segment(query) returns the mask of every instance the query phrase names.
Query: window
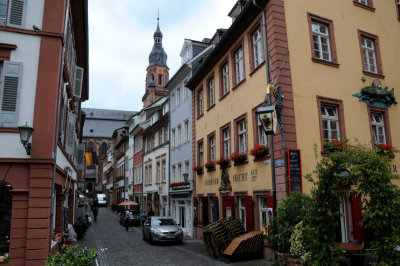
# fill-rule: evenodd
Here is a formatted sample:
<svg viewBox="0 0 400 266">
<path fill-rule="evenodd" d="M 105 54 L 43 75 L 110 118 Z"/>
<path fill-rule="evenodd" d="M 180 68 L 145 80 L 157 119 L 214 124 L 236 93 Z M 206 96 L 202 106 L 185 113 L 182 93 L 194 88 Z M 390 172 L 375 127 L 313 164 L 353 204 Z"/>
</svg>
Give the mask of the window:
<svg viewBox="0 0 400 266">
<path fill-rule="evenodd" d="M 164 136 L 163 132 L 163 128 L 161 128 L 161 129 L 158 133 L 159 141 L 159 145 L 163 144 L 163 134 Z"/>
<path fill-rule="evenodd" d="M 215 161 L 215 131 L 208 136 L 208 157 L 209 161 Z"/>
<path fill-rule="evenodd" d="M 93 152 L 94 150 L 93 143 L 92 142 L 88 142 L 87 151 L 89 152 Z"/>
<path fill-rule="evenodd" d="M 164 129 L 164 141 L 168 141 L 168 126 L 165 126 Z"/>
<path fill-rule="evenodd" d="M 166 161 L 164 157 L 161 162 L 161 172 L 162 170 L 161 176 L 161 180 L 163 183 L 166 182 Z"/>
<path fill-rule="evenodd" d="M 222 85 L 221 83 L 222 91 L 222 96 L 226 95 L 229 91 L 229 72 L 228 63 L 225 63 L 221 68 L 221 77 Z"/>
<path fill-rule="evenodd" d="M 400 20 L 400 0 L 396 0 L 396 4 L 397 14 L 398 19 Z"/>
<path fill-rule="evenodd" d="M 184 140 L 185 142 L 189 140 L 189 122 L 187 119 L 184 123 Z"/>
<path fill-rule="evenodd" d="M 246 216 L 245 201 L 244 197 L 240 197 L 238 198 L 239 200 L 239 218 L 242 222 L 243 228 L 247 229 L 246 224 Z"/>
<path fill-rule="evenodd" d="M 175 140 L 176 140 L 175 137 L 176 137 L 175 134 L 175 129 L 172 129 L 171 133 L 172 135 L 171 141 L 172 141 L 171 146 L 173 149 L 176 145 L 176 143 Z"/>
<path fill-rule="evenodd" d="M 264 197 L 259 197 L 259 208 L 260 226 L 260 230 L 263 230 L 265 225 L 265 227 L 266 231 L 267 230 L 268 222 L 268 210 L 267 203 L 267 199 L 264 195 Z"/>
<path fill-rule="evenodd" d="M 159 83 L 158 81 L 159 85 L 162 85 L 162 74 L 159 74 L 158 77 Z"/>
<path fill-rule="evenodd" d="M 223 130 L 223 154 L 225 158 L 229 158 L 230 154 L 231 154 L 230 143 L 230 129 L 229 127 Z"/>
<path fill-rule="evenodd" d="M 181 90 L 179 86 L 176 91 L 176 104 L 179 105 L 181 101 Z"/>
<path fill-rule="evenodd" d="M 201 88 L 198 92 L 198 116 L 204 115 L 203 114 L 203 91 Z"/>
<path fill-rule="evenodd" d="M 189 175 L 189 161 L 186 161 L 185 164 L 184 173 Z"/>
<path fill-rule="evenodd" d="M 373 40 L 367 38 L 363 38 L 361 39 L 362 47 L 362 51 L 364 63 L 364 70 L 367 71 L 375 73 L 377 73 L 376 61 L 374 44 Z"/>
<path fill-rule="evenodd" d="M 371 122 L 373 134 L 373 140 L 375 145 L 386 144 L 385 131 L 383 116 L 383 114 L 381 113 L 371 112 Z"/>
<path fill-rule="evenodd" d="M 177 128 L 177 140 L 176 142 L 177 146 L 181 145 L 181 126 L 180 124 Z"/>
<path fill-rule="evenodd" d="M 173 165 L 171 171 L 172 177 L 172 179 L 175 183 L 177 181 L 176 172 L 176 167 L 177 166 Z"/>
<path fill-rule="evenodd" d="M 210 78 L 208 81 L 208 108 L 214 106 L 215 102 L 215 93 L 214 78 Z"/>
<path fill-rule="evenodd" d="M 183 91 L 184 95 L 184 99 L 186 99 L 189 95 L 189 89 L 186 87 L 187 81 L 186 79 L 184 82 L 184 86 L 183 89 L 184 87 Z"/>
<path fill-rule="evenodd" d="M 360 44 L 360 48 L 362 57 L 363 73 L 371 76 L 380 78 L 384 78 L 382 68 L 380 53 L 379 44 L 379 40 L 377 36 L 372 34 L 367 33 L 359 30 L 358 32 L 359 36 Z"/>
<path fill-rule="evenodd" d="M 267 136 L 263 127 L 261 124 L 260 119 L 259 121 L 258 116 L 256 117 L 258 126 L 258 144 L 261 145 L 268 145 L 268 141 Z"/>
<path fill-rule="evenodd" d="M 320 63 L 336 67 L 338 67 L 335 41 L 334 40 L 334 29 L 332 20 L 308 13 L 308 20 L 310 32 L 311 46 L 312 58 L 313 62 Z"/>
<path fill-rule="evenodd" d="M 375 11 L 375 9 L 373 5 L 373 0 L 353 0 L 354 5 L 368 10 L 371 11 Z"/>
<path fill-rule="evenodd" d="M 333 140 L 338 139 L 345 139 L 346 136 L 345 131 L 344 113 L 343 102 L 340 100 L 318 96 L 317 97 L 318 112 L 320 119 L 320 130 L 321 144 L 323 148 L 324 142 Z"/>
<path fill-rule="evenodd" d="M 252 42 L 254 65 L 254 69 L 258 67 L 263 61 L 263 48 L 262 39 L 261 28 L 259 27 L 253 32 L 252 37 Z"/>
<path fill-rule="evenodd" d="M 178 164 L 177 169 L 177 181 L 181 181 L 182 179 L 182 165 L 180 164 Z"/>
<path fill-rule="evenodd" d="M 380 107 L 369 105 L 368 104 L 367 108 L 370 121 L 370 126 L 372 141 L 373 144 L 377 146 L 381 144 L 392 144 L 389 120 L 389 113 L 387 108 Z"/>
<path fill-rule="evenodd" d="M 323 137 L 324 141 L 330 141 L 340 139 L 339 123 L 339 119 L 337 107 L 336 106 L 326 105 L 322 105 L 321 109 L 322 117 L 323 133 Z"/>
<path fill-rule="evenodd" d="M 171 109 L 173 109 L 176 105 L 175 92 L 171 93 Z"/>
<path fill-rule="evenodd" d="M 157 162 L 156 167 L 157 167 L 156 170 L 156 183 L 160 183 L 161 173 L 161 167 L 160 162 Z"/>
<path fill-rule="evenodd" d="M 0 25 L 5 25 L 6 16 L 7 4 L 7 0 L 0 0 Z"/>
<path fill-rule="evenodd" d="M 244 81 L 244 69 L 243 48 L 241 45 L 234 53 L 234 58 L 235 76 L 235 84 L 239 84 L 243 79 Z"/>
<path fill-rule="evenodd" d="M 155 75 L 151 74 L 151 81 L 155 82 L 154 81 L 154 76 Z"/>
<path fill-rule="evenodd" d="M 202 166 L 204 164 L 203 155 L 203 142 L 202 140 L 198 142 L 198 165 Z"/>
<path fill-rule="evenodd" d="M 237 123 L 237 128 L 238 150 L 239 153 L 247 153 L 247 141 L 246 124 L 246 120 L 244 119 L 238 122 Z"/>
</svg>

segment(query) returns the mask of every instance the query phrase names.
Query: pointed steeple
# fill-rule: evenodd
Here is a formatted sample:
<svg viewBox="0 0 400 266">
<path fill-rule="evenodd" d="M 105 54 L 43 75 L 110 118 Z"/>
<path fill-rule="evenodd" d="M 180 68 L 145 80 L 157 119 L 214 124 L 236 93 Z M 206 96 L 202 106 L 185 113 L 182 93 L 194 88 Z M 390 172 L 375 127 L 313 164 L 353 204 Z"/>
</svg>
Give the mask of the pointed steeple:
<svg viewBox="0 0 400 266">
<path fill-rule="evenodd" d="M 154 40 L 154 44 L 151 52 L 149 56 L 149 66 L 154 65 L 167 66 L 167 55 L 162 46 L 162 41 L 163 35 L 160 29 L 159 24 L 159 15 L 157 18 L 157 26 L 156 30 L 153 35 Z"/>
</svg>

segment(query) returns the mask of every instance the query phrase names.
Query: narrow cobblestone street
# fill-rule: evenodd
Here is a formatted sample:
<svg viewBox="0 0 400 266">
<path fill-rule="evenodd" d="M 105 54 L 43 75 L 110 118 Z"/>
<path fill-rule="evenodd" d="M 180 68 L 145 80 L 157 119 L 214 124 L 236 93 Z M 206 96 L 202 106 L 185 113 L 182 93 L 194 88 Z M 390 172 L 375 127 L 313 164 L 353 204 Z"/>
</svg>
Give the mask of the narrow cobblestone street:
<svg viewBox="0 0 400 266">
<path fill-rule="evenodd" d="M 99 256 L 98 260 L 101 266 L 106 266 L 111 265 L 115 266 L 122 265 L 215 265 L 227 265 L 227 263 L 222 262 L 209 256 L 202 241 L 190 239 L 185 239 L 183 244 L 179 245 L 171 244 L 158 244 L 152 245 L 146 241 L 142 240 L 142 234 L 141 227 L 133 227 L 130 231 L 126 232 L 125 228 L 119 224 L 119 219 L 117 214 L 108 208 L 99 208 L 99 213 L 97 223 L 93 222 L 83 239 L 73 243 L 83 247 L 100 249 L 108 247 L 107 251 Z M 247 265 L 271 265 L 271 262 L 264 260 L 254 260 L 232 263 L 230 265 L 244 266 Z M 78 217 L 86 213 L 85 208 L 78 208 Z"/>
</svg>

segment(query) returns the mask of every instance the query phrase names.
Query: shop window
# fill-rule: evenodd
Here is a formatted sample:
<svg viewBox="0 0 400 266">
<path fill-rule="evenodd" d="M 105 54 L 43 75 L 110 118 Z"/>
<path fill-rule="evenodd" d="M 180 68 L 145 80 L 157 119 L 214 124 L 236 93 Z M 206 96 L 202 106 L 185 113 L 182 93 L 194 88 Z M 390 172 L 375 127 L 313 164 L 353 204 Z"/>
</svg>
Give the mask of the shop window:
<svg viewBox="0 0 400 266">
<path fill-rule="evenodd" d="M 12 195 L 10 191 L 12 189 L 11 185 L 5 182 L 0 182 L 0 257 L 3 256 L 8 260 L 8 256 L 10 244 L 11 223 L 12 201 Z"/>
</svg>

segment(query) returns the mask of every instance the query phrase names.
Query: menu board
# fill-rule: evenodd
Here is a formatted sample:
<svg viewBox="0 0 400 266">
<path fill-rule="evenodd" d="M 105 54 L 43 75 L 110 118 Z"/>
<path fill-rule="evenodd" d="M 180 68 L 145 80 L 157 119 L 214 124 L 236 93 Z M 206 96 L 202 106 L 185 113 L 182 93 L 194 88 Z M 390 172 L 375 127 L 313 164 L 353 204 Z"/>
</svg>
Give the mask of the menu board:
<svg viewBox="0 0 400 266">
<path fill-rule="evenodd" d="M 301 161 L 300 150 L 294 149 L 289 149 L 287 152 L 288 163 L 289 183 L 289 192 L 295 191 L 302 192 L 302 180 Z"/>
</svg>

